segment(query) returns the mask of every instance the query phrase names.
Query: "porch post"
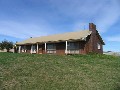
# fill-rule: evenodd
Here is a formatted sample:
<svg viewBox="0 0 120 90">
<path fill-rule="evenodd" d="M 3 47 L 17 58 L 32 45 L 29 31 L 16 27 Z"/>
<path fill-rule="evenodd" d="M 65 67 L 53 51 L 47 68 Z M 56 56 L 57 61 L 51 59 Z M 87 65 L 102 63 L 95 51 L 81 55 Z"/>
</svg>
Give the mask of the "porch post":
<svg viewBox="0 0 120 90">
<path fill-rule="evenodd" d="M 45 44 L 45 54 L 46 52 L 46 42 Z"/>
<path fill-rule="evenodd" d="M 66 40 L 66 49 L 65 52 L 67 56 L 67 45 L 68 47 L 67 42 Z"/>
<path fill-rule="evenodd" d="M 31 45 L 31 55 L 32 53 L 33 45 Z"/>
<path fill-rule="evenodd" d="M 16 45 L 14 45 L 13 48 L 13 53 L 15 53 L 15 49 Z"/>
<path fill-rule="evenodd" d="M 19 54 L 21 50 L 21 46 L 19 46 Z"/>
<path fill-rule="evenodd" d="M 38 53 L 38 48 L 39 50 L 38 42 L 37 44 L 37 55 Z"/>
</svg>

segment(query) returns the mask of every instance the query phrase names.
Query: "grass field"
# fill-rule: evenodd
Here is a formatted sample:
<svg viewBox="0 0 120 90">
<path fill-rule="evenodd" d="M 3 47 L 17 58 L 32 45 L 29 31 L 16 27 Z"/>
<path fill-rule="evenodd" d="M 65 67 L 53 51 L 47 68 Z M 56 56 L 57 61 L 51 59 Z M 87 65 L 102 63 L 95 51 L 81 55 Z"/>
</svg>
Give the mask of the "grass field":
<svg viewBox="0 0 120 90">
<path fill-rule="evenodd" d="M 111 56 L 103 55 L 70 55 L 66 56 L 50 55 L 38 55 L 22 54 L 4 53 L 0 53 L 0 90 L 120 90 L 120 57 Z"/>
</svg>

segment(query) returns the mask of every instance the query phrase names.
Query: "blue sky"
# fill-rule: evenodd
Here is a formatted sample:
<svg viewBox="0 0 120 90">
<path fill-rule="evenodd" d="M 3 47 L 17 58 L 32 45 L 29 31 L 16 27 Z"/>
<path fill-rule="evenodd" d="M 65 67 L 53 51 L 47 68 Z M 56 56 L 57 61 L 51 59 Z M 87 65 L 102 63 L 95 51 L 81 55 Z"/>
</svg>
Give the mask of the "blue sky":
<svg viewBox="0 0 120 90">
<path fill-rule="evenodd" d="M 101 35 L 106 44 L 104 47 L 104 51 L 108 51 L 108 50 L 120 52 L 120 0 L 0 0 L 0 41 L 6 39 L 14 42 L 23 40 L 30 37 L 34 37 L 48 35 L 52 34 L 68 32 L 81 30 L 86 29 L 88 29 L 88 23 L 92 22 L 96 24 L 97 25 L 97 29 Z"/>
</svg>

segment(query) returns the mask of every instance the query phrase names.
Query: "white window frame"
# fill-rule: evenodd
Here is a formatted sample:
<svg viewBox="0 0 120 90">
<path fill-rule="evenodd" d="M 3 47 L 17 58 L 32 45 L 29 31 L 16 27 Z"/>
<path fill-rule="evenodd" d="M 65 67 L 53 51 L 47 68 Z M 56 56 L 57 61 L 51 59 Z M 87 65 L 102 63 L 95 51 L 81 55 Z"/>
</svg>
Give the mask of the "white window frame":
<svg viewBox="0 0 120 90">
<path fill-rule="evenodd" d="M 101 47 L 101 46 L 98 42 L 97 44 L 97 47 L 100 51 Z"/>
</svg>

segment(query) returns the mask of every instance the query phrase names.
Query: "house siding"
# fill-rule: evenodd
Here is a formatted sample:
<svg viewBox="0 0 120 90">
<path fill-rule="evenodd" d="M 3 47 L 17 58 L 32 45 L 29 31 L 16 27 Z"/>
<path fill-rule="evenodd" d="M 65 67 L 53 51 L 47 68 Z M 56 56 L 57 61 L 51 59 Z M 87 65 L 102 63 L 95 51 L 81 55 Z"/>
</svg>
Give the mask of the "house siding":
<svg viewBox="0 0 120 90">
<path fill-rule="evenodd" d="M 64 55 L 65 53 L 65 45 L 66 47 L 65 42 L 60 42 L 62 43 L 56 43 L 56 54 Z"/>
</svg>

